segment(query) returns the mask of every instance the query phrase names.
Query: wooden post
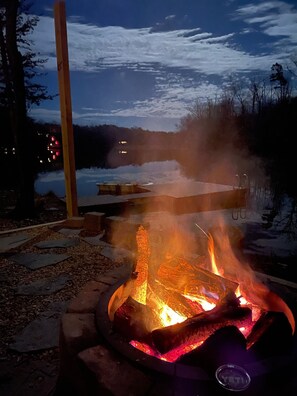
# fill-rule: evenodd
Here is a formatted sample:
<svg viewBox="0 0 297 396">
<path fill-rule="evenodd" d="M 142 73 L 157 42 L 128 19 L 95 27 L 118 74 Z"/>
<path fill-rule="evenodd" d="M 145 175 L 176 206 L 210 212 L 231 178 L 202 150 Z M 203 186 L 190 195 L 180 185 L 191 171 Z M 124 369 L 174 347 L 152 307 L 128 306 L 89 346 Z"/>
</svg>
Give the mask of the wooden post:
<svg viewBox="0 0 297 396">
<path fill-rule="evenodd" d="M 77 196 L 74 149 L 72 117 L 72 111 L 70 85 L 69 63 L 68 56 L 67 30 L 66 23 L 65 1 L 60 0 L 55 3 L 54 10 L 57 63 L 59 86 L 60 102 L 62 137 L 64 166 L 65 180 L 66 195 L 67 217 L 78 216 Z"/>
</svg>

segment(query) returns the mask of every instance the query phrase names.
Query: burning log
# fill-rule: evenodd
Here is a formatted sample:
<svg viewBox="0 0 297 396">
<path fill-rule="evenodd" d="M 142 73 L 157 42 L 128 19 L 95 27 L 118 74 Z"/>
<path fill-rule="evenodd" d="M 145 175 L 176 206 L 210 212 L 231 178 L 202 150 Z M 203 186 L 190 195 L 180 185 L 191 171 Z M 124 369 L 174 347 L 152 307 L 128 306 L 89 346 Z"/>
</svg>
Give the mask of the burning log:
<svg viewBox="0 0 297 396">
<path fill-rule="evenodd" d="M 148 233 L 146 229 L 142 226 L 140 226 L 137 232 L 136 238 L 138 251 L 138 255 L 135 269 L 134 271 L 137 275 L 135 282 L 135 286 L 131 294 L 134 300 L 135 300 L 142 304 L 146 304 L 147 292 L 148 274 L 148 270 L 150 255 L 151 254 L 148 239 Z"/>
<path fill-rule="evenodd" d="M 178 291 L 184 295 L 195 296 L 206 296 L 209 301 L 217 303 L 218 300 L 221 299 L 230 292 L 235 292 L 238 286 L 236 282 L 224 278 L 211 272 L 196 266 L 194 266 L 183 260 L 180 260 L 179 263 L 174 263 L 170 262 L 161 265 L 158 271 L 158 280 L 168 289 Z"/>
<path fill-rule="evenodd" d="M 148 340 L 150 336 L 151 329 L 160 326 L 160 321 L 158 315 L 149 307 L 145 305 L 139 303 L 131 297 L 128 297 L 124 304 L 121 305 L 114 314 L 113 327 L 114 330 L 122 335 L 129 341 L 133 339 L 144 342 Z"/>
<path fill-rule="evenodd" d="M 153 342 L 155 346 L 160 353 L 165 353 L 186 343 L 195 343 L 200 340 L 204 340 L 220 328 L 230 325 L 243 326 L 252 321 L 252 312 L 248 307 L 239 307 L 239 300 L 233 293 L 229 293 L 222 301 L 221 303 L 211 310 L 199 314 L 180 323 L 153 331 L 152 336 Z"/>
<path fill-rule="evenodd" d="M 212 372 L 221 365 L 231 363 L 241 365 L 247 361 L 246 340 L 244 336 L 236 326 L 226 326 L 216 331 L 198 348 L 180 357 L 179 362 L 181 363 L 193 365 L 198 365 L 211 372 Z"/>
<path fill-rule="evenodd" d="M 290 324 L 285 314 L 281 312 L 268 311 L 263 313 L 254 326 L 251 332 L 247 338 L 247 349 L 249 349 L 251 353 L 265 356 L 289 349 L 291 346 L 293 338 Z"/>
<path fill-rule="evenodd" d="M 186 318 L 194 316 L 203 311 L 202 307 L 199 303 L 190 301 L 181 294 L 175 291 L 167 290 L 163 285 L 156 282 L 151 282 L 149 286 L 148 299 L 147 304 L 153 309 L 159 310 L 157 309 L 163 304 L 157 301 L 161 301 L 165 304 L 180 315 Z"/>
<path fill-rule="evenodd" d="M 114 320 L 114 314 L 120 306 L 122 306 L 131 294 L 135 286 L 135 280 L 137 275 L 134 273 L 132 273 L 130 278 L 119 288 L 116 291 L 111 298 L 109 302 L 109 315 L 112 321 Z"/>
</svg>

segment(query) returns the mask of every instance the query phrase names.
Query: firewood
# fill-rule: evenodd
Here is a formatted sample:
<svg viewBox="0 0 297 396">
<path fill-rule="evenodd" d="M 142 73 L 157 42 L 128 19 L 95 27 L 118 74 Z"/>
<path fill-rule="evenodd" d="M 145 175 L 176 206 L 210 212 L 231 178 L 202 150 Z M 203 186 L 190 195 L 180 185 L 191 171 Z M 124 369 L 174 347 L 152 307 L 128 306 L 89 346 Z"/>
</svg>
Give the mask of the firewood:
<svg viewBox="0 0 297 396">
<path fill-rule="evenodd" d="M 149 307 L 145 305 L 139 303 L 131 297 L 129 297 L 116 311 L 114 315 L 113 326 L 113 330 L 125 337 L 127 341 L 134 340 L 143 341 L 141 342 L 147 341 L 151 332 L 151 329 L 160 326 L 160 321 L 158 315 Z"/>
<path fill-rule="evenodd" d="M 233 293 L 229 293 L 223 300 L 221 303 L 211 310 L 199 314 L 180 323 L 163 328 L 154 330 L 152 333 L 152 339 L 155 346 L 160 353 L 165 353 L 186 343 L 189 344 L 204 340 L 220 328 L 231 325 L 241 326 L 246 325 L 252 320 L 252 312 L 248 307 L 239 307 L 239 301 Z"/>
<path fill-rule="evenodd" d="M 158 301 L 165 304 L 178 314 L 184 316 L 185 318 L 192 317 L 197 314 L 203 312 L 202 306 L 198 303 L 192 302 L 176 291 L 168 290 L 163 285 L 156 282 L 150 282 L 147 303 L 152 309 L 158 310 L 159 306 L 158 305 Z"/>
<path fill-rule="evenodd" d="M 264 356 L 266 357 L 290 349 L 293 338 L 290 324 L 285 314 L 281 312 L 268 311 L 263 313 L 254 326 L 251 332 L 247 338 L 247 347 L 251 354 L 255 355 Z"/>
<path fill-rule="evenodd" d="M 132 291 L 135 287 L 135 279 L 137 275 L 134 273 L 132 273 L 129 279 L 117 289 L 110 299 L 109 304 L 109 316 L 112 322 L 114 319 L 114 314 L 120 306 L 122 306 L 130 295 Z"/>
<path fill-rule="evenodd" d="M 157 280 L 164 285 L 167 289 L 176 291 L 184 295 L 195 296 L 204 296 L 211 302 L 217 303 L 218 299 L 222 299 L 228 292 L 235 292 L 238 286 L 237 283 L 194 265 L 190 264 L 184 260 L 180 259 L 178 263 L 174 262 L 163 263 L 158 270 L 157 275 Z"/>
<path fill-rule="evenodd" d="M 150 251 L 148 232 L 143 226 L 140 226 L 138 230 L 136 235 L 137 249 L 138 252 L 136 264 L 134 269 L 134 273 L 137 274 L 135 281 L 135 286 L 131 293 L 131 297 L 135 300 L 142 304 L 146 305 L 147 294 L 148 272 L 149 260 L 151 252 Z"/>
<path fill-rule="evenodd" d="M 194 350 L 180 357 L 178 361 L 181 363 L 191 365 L 197 365 L 213 373 L 215 369 L 221 365 L 230 363 L 235 364 L 242 364 L 247 361 L 246 340 L 244 336 L 236 326 L 226 326 L 216 331 L 200 346 Z"/>
</svg>

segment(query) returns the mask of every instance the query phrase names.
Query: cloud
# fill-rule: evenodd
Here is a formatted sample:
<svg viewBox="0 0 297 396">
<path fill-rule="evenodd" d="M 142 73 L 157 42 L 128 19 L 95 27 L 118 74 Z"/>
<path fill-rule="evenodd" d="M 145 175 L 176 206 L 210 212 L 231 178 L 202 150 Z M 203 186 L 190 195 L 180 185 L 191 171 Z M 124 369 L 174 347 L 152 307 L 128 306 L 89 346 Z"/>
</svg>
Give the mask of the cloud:
<svg viewBox="0 0 297 396">
<path fill-rule="evenodd" d="M 180 119 L 176 114 L 167 115 L 166 111 L 160 116 L 153 116 L 152 114 L 148 115 L 145 111 L 141 112 L 133 111 L 132 107 L 125 112 L 121 110 L 108 112 L 90 111 L 86 112 L 82 111 L 82 112 L 73 111 L 72 115 L 73 123 L 80 125 L 94 125 L 111 124 L 126 127 L 137 126 L 145 129 L 157 131 L 157 130 L 168 131 L 175 131 Z M 60 111 L 56 110 L 51 110 L 40 107 L 30 109 L 30 116 L 36 120 L 41 122 L 60 123 L 61 119 Z M 146 103 L 142 103 L 143 107 Z"/>
<path fill-rule="evenodd" d="M 87 24 L 69 22 L 67 23 L 70 66 L 71 70 L 89 72 L 94 72 L 111 68 L 116 68 L 124 66 L 133 70 L 140 70 L 149 72 L 158 70 L 158 65 L 165 67 L 186 69 L 208 75 L 227 73 L 242 72 L 257 70 L 267 70 L 271 62 L 271 55 L 266 56 L 248 53 L 235 48 L 230 43 L 230 39 L 234 37 L 234 32 L 220 36 L 216 36 L 208 32 L 197 33 L 197 28 L 192 36 L 193 30 L 177 30 L 162 32 L 151 32 L 149 28 L 133 29 L 128 29 L 118 26 L 99 27 Z M 56 69 L 54 30 L 53 29 L 53 19 L 48 17 L 40 17 L 40 22 L 34 31 L 33 36 L 37 50 L 49 60 L 44 67 Z"/>
<path fill-rule="evenodd" d="M 29 111 L 29 115 L 39 121 L 43 121 L 45 120 L 51 122 L 60 122 L 60 119 L 61 115 L 60 110 L 52 110 L 41 107 L 35 107 L 37 108 L 32 107 Z"/>
<path fill-rule="evenodd" d="M 250 3 L 237 9 L 237 14 L 242 15 L 240 16 L 256 15 L 260 13 L 265 13 L 272 10 L 276 8 L 282 7 L 283 5 L 287 5 L 287 4 L 281 1 L 268 1 L 264 2 Z"/>
<path fill-rule="evenodd" d="M 152 27 L 148 30 L 152 33 L 155 32 L 163 32 L 177 30 L 183 29 L 187 28 L 187 27 L 189 23 L 189 19 L 188 15 L 184 15 L 182 18 L 178 17 L 175 15 L 167 15 L 162 22 L 158 22 Z"/>
<path fill-rule="evenodd" d="M 169 15 L 158 25 L 151 27 L 130 29 L 119 26 L 107 26 L 103 27 L 85 23 L 81 18 L 69 17 L 67 24 L 70 69 L 74 72 L 90 73 L 99 75 L 106 71 L 117 71 L 126 80 L 125 71 L 129 70 L 135 73 L 146 73 L 152 76 L 152 91 L 147 99 L 141 97 L 118 101 L 114 100 L 113 110 L 96 108 L 96 102 L 89 102 L 86 97 L 85 105 L 75 109 L 73 117 L 74 123 L 111 123 L 115 120 L 122 120 L 122 124 L 129 120 L 147 119 L 151 126 L 154 120 L 169 119 L 175 120 L 187 114 L 189 107 L 198 99 L 202 101 L 221 96 L 224 77 L 233 74 L 244 76 L 269 72 L 271 65 L 276 62 L 282 63 L 296 47 L 297 35 L 297 11 L 293 6 L 281 1 L 266 1 L 252 3 L 237 8 L 233 17 L 241 22 L 239 33 L 225 28 L 224 34 L 215 34 L 209 31 L 203 31 L 200 26 L 187 28 L 187 17 L 179 19 L 174 15 Z M 57 70 L 54 24 L 54 19 L 49 16 L 40 16 L 40 21 L 32 33 L 32 38 L 35 45 L 33 50 L 48 59 L 44 69 L 51 71 Z M 267 46 L 265 53 L 261 42 L 245 51 L 240 39 L 248 40 L 249 34 L 256 34 L 260 32 L 270 38 L 269 53 Z M 60 122 L 60 112 L 38 108 L 32 110 L 32 117 Z"/>
<path fill-rule="evenodd" d="M 286 38 L 286 43 L 289 47 L 287 51 L 293 49 L 297 42 L 297 10 L 295 6 L 282 1 L 268 1 L 260 4 L 258 3 L 252 3 L 238 8 L 236 12 L 236 17 L 245 21 L 249 25 L 258 25 L 258 27 L 262 32 L 271 37 L 276 37 L 282 36 Z M 283 46 L 285 40 L 281 39 L 275 44 Z"/>
</svg>

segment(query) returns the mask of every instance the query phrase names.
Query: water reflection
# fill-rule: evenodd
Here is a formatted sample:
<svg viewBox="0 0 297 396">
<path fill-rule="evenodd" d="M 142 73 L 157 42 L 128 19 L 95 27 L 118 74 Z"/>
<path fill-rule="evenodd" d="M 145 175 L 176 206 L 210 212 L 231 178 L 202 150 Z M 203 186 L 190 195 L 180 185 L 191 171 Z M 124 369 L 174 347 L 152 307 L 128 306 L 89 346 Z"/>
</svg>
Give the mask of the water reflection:
<svg viewBox="0 0 297 396">
<path fill-rule="evenodd" d="M 106 156 L 97 156 L 95 161 L 91 156 L 84 161 L 85 166 L 79 161 L 81 168 L 76 170 L 77 188 L 78 196 L 96 195 L 98 191 L 97 183 L 135 183 L 140 184 L 174 182 L 189 180 L 234 185 L 234 175 L 247 172 L 251 176 L 251 166 L 243 159 L 233 155 L 217 157 L 216 153 L 201 152 L 194 146 L 190 149 L 186 146 L 176 148 L 168 147 L 159 148 L 136 146 L 131 147 L 125 140 L 121 140 Z M 36 192 L 43 195 L 51 191 L 60 197 L 65 197 L 65 187 L 64 170 L 56 170 L 39 174 L 35 184 Z M 60 166 L 63 166 L 61 161 Z"/>
<path fill-rule="evenodd" d="M 188 180 L 182 173 L 180 165 L 176 160 L 170 160 L 166 161 L 160 161 L 148 162 L 141 165 L 126 165 L 111 169 L 101 168 L 89 168 L 81 169 L 76 171 L 77 191 L 79 197 L 89 195 L 96 195 L 98 191 L 96 183 L 112 182 L 123 183 L 136 183 L 140 184 L 173 182 L 185 180 Z M 57 196 L 61 197 L 65 196 L 65 187 L 64 170 L 49 172 L 39 174 L 35 184 L 35 189 L 38 194 L 44 195 L 50 191 L 54 192 Z"/>
</svg>

